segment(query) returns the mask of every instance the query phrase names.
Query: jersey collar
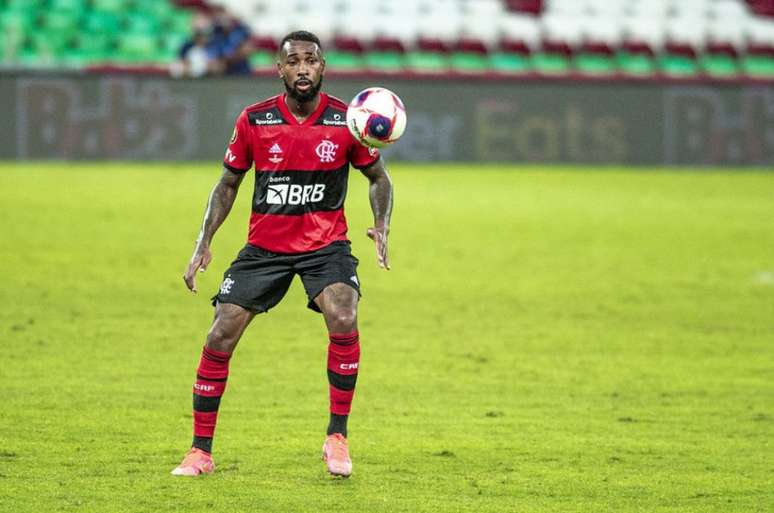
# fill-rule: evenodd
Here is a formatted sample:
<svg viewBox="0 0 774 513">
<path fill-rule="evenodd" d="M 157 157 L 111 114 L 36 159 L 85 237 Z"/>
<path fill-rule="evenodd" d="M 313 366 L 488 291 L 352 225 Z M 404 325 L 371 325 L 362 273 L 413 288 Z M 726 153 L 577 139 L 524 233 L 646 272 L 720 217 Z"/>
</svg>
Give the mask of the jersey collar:
<svg viewBox="0 0 774 513">
<path fill-rule="evenodd" d="M 299 122 L 295 116 L 290 111 L 286 103 L 287 92 L 278 97 L 278 107 L 288 123 L 292 125 L 305 126 L 314 124 L 324 111 L 328 104 L 328 96 L 326 93 L 320 92 L 320 101 L 315 111 L 302 122 Z"/>
</svg>

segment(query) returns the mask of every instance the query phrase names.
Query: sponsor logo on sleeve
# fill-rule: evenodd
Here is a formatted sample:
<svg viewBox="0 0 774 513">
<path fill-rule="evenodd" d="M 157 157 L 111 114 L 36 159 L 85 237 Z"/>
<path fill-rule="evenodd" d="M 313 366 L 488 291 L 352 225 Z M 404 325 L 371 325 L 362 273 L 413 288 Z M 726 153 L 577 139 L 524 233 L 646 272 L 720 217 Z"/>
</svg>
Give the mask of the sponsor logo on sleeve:
<svg viewBox="0 0 774 513">
<path fill-rule="evenodd" d="M 235 143 L 237 139 L 237 130 L 235 126 L 231 138 L 229 142 L 229 145 L 231 145 Z"/>
</svg>

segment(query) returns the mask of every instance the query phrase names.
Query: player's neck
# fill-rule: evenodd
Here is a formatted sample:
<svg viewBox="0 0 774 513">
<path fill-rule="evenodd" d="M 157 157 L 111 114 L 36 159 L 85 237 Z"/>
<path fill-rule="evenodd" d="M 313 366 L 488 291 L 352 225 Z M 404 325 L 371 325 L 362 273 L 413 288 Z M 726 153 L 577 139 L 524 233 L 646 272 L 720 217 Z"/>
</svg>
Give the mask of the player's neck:
<svg viewBox="0 0 774 513">
<path fill-rule="evenodd" d="M 320 102 L 320 94 L 317 94 L 313 99 L 307 102 L 300 102 L 293 98 L 289 95 L 285 95 L 285 102 L 291 114 L 300 122 L 304 121 L 307 118 L 316 110 Z"/>
</svg>

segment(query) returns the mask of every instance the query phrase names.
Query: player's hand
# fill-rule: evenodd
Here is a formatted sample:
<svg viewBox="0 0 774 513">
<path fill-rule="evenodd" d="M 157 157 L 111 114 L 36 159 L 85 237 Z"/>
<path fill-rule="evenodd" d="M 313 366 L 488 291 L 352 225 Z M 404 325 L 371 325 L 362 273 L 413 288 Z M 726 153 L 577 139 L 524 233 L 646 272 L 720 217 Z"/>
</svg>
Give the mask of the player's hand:
<svg viewBox="0 0 774 513">
<path fill-rule="evenodd" d="M 204 272 L 212 259 L 211 251 L 208 246 L 201 244 L 197 244 L 196 248 L 192 256 L 187 269 L 183 277 L 184 280 L 188 289 L 195 293 L 198 291 L 195 280 L 197 270 L 198 272 Z"/>
<path fill-rule="evenodd" d="M 387 242 L 389 231 L 389 227 L 382 225 L 378 225 L 367 230 L 367 236 L 375 242 L 378 266 L 386 270 L 390 270 L 388 255 L 388 247 Z"/>
</svg>

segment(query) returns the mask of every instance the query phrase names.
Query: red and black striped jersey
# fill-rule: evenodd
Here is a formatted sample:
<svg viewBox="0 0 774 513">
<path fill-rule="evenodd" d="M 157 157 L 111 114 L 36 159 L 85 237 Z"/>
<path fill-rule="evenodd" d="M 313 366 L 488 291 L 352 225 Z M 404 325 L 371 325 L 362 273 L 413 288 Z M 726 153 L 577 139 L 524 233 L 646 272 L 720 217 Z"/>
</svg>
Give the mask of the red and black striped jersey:
<svg viewBox="0 0 774 513">
<path fill-rule="evenodd" d="M 350 133 L 346 125 L 346 104 L 335 97 L 320 92 L 319 107 L 301 123 L 290 112 L 282 94 L 245 108 L 238 118 L 224 160 L 224 167 L 236 173 L 243 173 L 255 166 L 255 182 L 248 238 L 249 244 L 277 253 L 299 253 L 317 250 L 335 241 L 347 240 L 347 228 L 344 209 L 350 163 L 361 170 L 379 159 L 379 151 L 362 146 Z"/>
</svg>

